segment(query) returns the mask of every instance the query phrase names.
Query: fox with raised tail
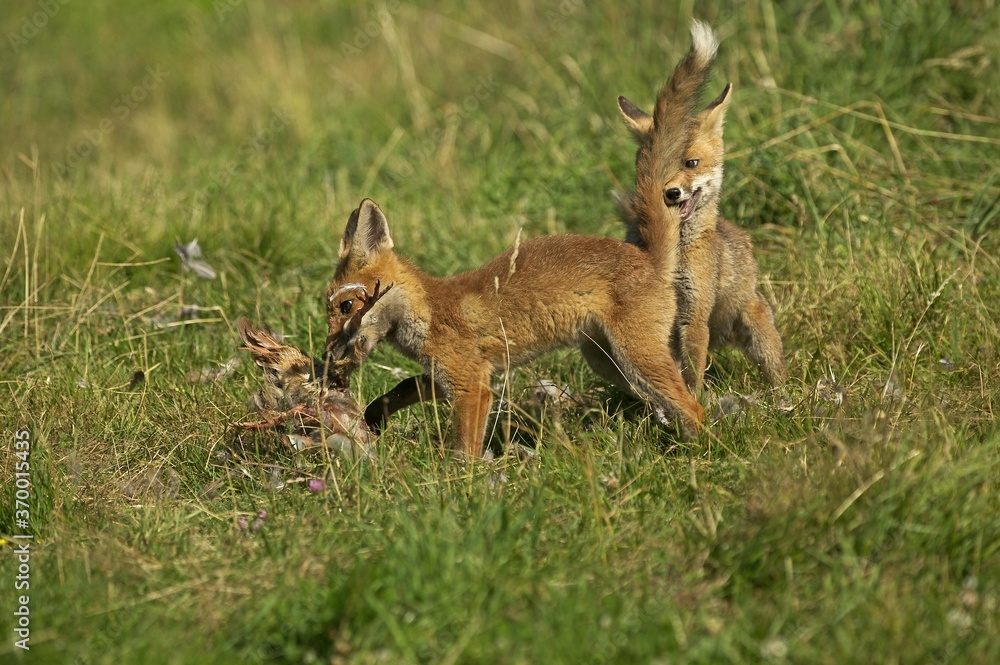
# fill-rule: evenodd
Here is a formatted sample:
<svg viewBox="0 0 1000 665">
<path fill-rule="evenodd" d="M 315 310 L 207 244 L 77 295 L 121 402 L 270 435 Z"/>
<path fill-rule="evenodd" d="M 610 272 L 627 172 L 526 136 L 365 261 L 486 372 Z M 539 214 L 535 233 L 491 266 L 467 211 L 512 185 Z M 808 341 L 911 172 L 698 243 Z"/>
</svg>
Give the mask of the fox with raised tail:
<svg viewBox="0 0 1000 665">
<path fill-rule="evenodd" d="M 396 254 L 387 219 L 377 204 L 366 198 L 351 215 L 342 238 L 336 271 L 327 291 L 328 324 L 327 359 L 336 361 L 355 349 L 365 355 L 383 338 L 426 369 L 425 375 L 409 378 L 367 408 L 365 419 L 377 432 L 391 413 L 435 394 L 452 401 L 454 447 L 471 458 L 481 455 L 492 397 L 492 375 L 559 347 L 582 346 L 586 360 L 599 375 L 648 401 L 660 419 L 673 424 L 677 415 L 690 429 L 699 430 L 705 418 L 702 408 L 687 389 L 669 348 L 674 319 L 673 299 L 664 304 L 661 293 L 673 289 L 667 278 L 673 273 L 679 221 L 678 210 L 663 205 L 664 218 L 644 249 L 612 238 L 576 235 L 539 237 L 519 243 L 480 268 L 446 278 L 432 277 Z M 362 318 L 354 315 L 366 306 L 369 310 Z"/>
<path fill-rule="evenodd" d="M 766 381 L 775 387 L 784 383 L 786 371 L 781 338 L 775 326 L 772 309 L 758 289 L 758 268 L 748 233 L 719 216 L 724 160 L 723 125 L 733 86 L 728 83 L 720 95 L 703 110 L 692 117 L 691 101 L 705 84 L 719 45 L 709 27 L 694 19 L 691 29 L 692 49 L 659 94 L 651 116 L 622 96 L 617 99 L 624 122 L 639 145 L 636 157 L 636 191 L 618 200 L 621 214 L 627 225 L 626 240 L 642 246 L 642 227 L 662 223 L 654 212 L 661 203 L 680 214 L 680 234 L 676 270 L 670 279 L 676 293 L 677 309 L 673 347 L 688 386 L 696 392 L 702 385 L 709 348 L 732 344 L 740 348 L 758 365 Z"/>
</svg>

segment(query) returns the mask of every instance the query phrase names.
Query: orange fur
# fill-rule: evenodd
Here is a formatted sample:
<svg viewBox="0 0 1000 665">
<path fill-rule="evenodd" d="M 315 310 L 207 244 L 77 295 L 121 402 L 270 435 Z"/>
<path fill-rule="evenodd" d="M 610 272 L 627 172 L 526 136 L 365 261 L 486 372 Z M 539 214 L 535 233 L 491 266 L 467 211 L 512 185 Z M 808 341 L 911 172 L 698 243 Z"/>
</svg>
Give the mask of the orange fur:
<svg viewBox="0 0 1000 665">
<path fill-rule="evenodd" d="M 711 62 L 703 69 L 683 68 L 683 62 L 659 95 L 653 116 L 648 115 L 620 96 L 619 102 L 621 113 L 639 144 L 636 161 L 636 193 L 623 199 L 619 208 L 627 226 L 626 241 L 647 247 L 652 227 L 666 229 L 659 233 L 672 233 L 655 201 L 680 213 L 679 244 L 671 278 L 676 294 L 677 306 L 675 350 L 689 388 L 698 389 L 702 384 L 709 348 L 734 343 L 757 363 L 769 384 L 780 385 L 786 377 L 781 338 L 775 327 L 772 310 L 757 288 L 758 271 L 749 234 L 718 216 L 724 161 L 723 125 L 732 87 L 728 84 L 720 96 L 692 119 L 685 115 L 691 104 L 691 95 L 705 82 Z M 680 77 L 687 79 L 681 84 L 674 80 Z M 675 147 L 684 146 L 680 154 Z M 661 107 L 672 109 L 668 114 Z"/>
<path fill-rule="evenodd" d="M 359 348 L 366 354 L 383 337 L 428 370 L 424 378 L 406 380 L 384 399 L 374 401 L 365 417 L 377 427 L 393 411 L 415 402 L 432 389 L 453 402 L 455 447 L 473 457 L 481 453 L 488 414 L 493 400 L 489 380 L 500 370 L 521 364 L 551 350 L 568 346 L 582 346 L 588 363 L 601 375 L 647 400 L 661 418 L 678 414 L 686 424 L 698 430 L 705 417 L 702 409 L 687 389 L 669 350 L 669 341 L 674 321 L 674 306 L 663 304 L 660 294 L 671 286 L 648 252 L 614 239 L 594 236 L 551 236 L 524 241 L 477 269 L 447 278 L 431 277 L 395 253 L 385 217 L 375 203 L 366 199 L 350 217 L 341 246 L 340 260 L 328 292 L 330 334 L 327 343 L 328 353 L 335 356 L 346 348 Z M 359 330 L 345 331 L 344 318 L 357 304 L 343 298 L 359 286 L 371 293 L 376 281 L 392 286 L 363 319 Z"/>
<path fill-rule="evenodd" d="M 635 192 L 621 202 L 623 209 L 628 209 L 635 221 L 630 227 L 626 240 L 647 249 L 665 273 L 672 273 L 676 268 L 679 229 L 676 224 L 676 217 L 668 214 L 662 195 L 662 184 L 670 172 L 668 165 L 671 159 L 680 159 L 685 146 L 684 128 L 688 125 L 716 55 L 718 44 L 714 34 L 706 24 L 693 20 L 691 24 L 691 47 L 660 92 L 652 115 L 645 114 L 624 97 L 618 97 L 618 103 L 625 123 L 639 144 L 636 156 L 636 175 Z"/>
</svg>

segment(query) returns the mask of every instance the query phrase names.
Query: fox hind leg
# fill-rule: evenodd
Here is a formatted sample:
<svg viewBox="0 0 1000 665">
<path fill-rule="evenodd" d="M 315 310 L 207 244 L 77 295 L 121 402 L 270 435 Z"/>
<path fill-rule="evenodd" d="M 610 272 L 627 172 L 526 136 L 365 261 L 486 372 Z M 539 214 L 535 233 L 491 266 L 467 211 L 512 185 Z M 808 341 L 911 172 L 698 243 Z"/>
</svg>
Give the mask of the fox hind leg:
<svg viewBox="0 0 1000 665">
<path fill-rule="evenodd" d="M 773 387 L 782 386 L 786 377 L 786 368 L 781 337 L 775 326 L 772 308 L 758 291 L 755 296 L 739 315 L 734 330 L 736 341 L 745 352 L 758 366 L 765 380 Z"/>
</svg>

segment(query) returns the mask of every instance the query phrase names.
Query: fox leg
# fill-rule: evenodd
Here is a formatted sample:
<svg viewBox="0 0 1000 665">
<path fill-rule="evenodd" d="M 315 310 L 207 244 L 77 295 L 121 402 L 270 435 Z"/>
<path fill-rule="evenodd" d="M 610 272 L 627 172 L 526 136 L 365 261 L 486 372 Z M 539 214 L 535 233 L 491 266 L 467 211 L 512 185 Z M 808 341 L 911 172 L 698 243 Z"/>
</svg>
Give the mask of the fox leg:
<svg viewBox="0 0 1000 665">
<path fill-rule="evenodd" d="M 632 391 L 651 402 L 661 420 L 669 413 L 679 413 L 683 420 L 695 430 L 700 430 L 704 419 L 704 411 L 693 395 L 688 391 L 683 378 L 672 356 L 667 343 L 657 344 L 651 348 L 641 342 L 649 340 L 648 331 L 643 335 L 638 335 L 628 330 L 609 330 L 607 336 L 612 358 L 617 361 L 618 370 L 628 382 Z"/>
<path fill-rule="evenodd" d="M 696 393 L 701 389 L 706 368 L 710 337 L 710 332 L 707 313 L 703 315 L 700 311 L 691 323 L 683 327 L 680 332 L 683 375 L 686 384 L 690 390 Z"/>
<path fill-rule="evenodd" d="M 429 374 L 425 374 L 406 378 L 387 393 L 371 402 L 365 410 L 364 418 L 366 423 L 373 432 L 380 433 L 384 427 L 387 420 L 391 415 L 398 411 L 435 396 L 445 397 L 445 392 L 435 385 Z"/>
<path fill-rule="evenodd" d="M 675 321 L 677 335 L 675 349 L 684 379 L 689 389 L 696 394 L 702 387 L 710 342 L 710 319 L 717 300 L 719 288 L 717 271 L 707 267 L 714 267 L 718 259 L 718 236 L 714 229 L 708 229 L 695 246 L 688 250 L 685 266 L 675 278 L 674 287 L 677 293 L 678 312 Z"/>
<path fill-rule="evenodd" d="M 453 420 L 455 424 L 454 445 L 456 450 L 471 459 L 478 458 L 482 453 L 488 417 L 493 400 L 493 395 L 488 384 L 489 378 L 488 374 L 479 381 L 474 381 L 467 385 L 453 387 Z"/>
<path fill-rule="evenodd" d="M 758 291 L 745 309 L 739 315 L 734 330 L 738 343 L 746 353 L 759 367 L 766 381 L 774 387 L 782 385 L 786 377 L 786 369 L 781 338 L 775 326 L 772 308 Z"/>
</svg>

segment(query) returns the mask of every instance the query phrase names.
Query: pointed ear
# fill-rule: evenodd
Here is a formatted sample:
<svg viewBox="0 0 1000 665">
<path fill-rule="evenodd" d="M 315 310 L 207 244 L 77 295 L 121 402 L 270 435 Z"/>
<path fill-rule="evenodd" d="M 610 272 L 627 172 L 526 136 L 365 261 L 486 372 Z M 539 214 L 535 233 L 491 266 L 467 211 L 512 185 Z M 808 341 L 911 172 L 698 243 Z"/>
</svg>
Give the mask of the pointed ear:
<svg viewBox="0 0 1000 665">
<path fill-rule="evenodd" d="M 365 199 L 351 217 L 356 220 L 354 224 L 353 238 L 348 249 L 349 254 L 364 261 L 375 254 L 392 249 L 393 245 L 386 218 L 376 203 L 369 199 Z M 351 230 L 351 221 L 349 221 L 347 230 Z"/>
<path fill-rule="evenodd" d="M 722 133 L 725 116 L 731 97 L 732 83 L 728 83 L 721 94 L 702 111 L 702 127 L 714 133 L 718 134 Z"/>
<path fill-rule="evenodd" d="M 357 228 L 360 208 L 354 210 L 351 214 L 347 223 L 344 233 L 340 242 L 339 251 L 339 259 L 343 261 L 350 253 Z"/>
<path fill-rule="evenodd" d="M 623 96 L 618 96 L 618 105 L 624 121 L 627 127 L 632 134 L 636 141 L 641 143 L 647 139 L 653 127 L 653 117 L 644 112 Z"/>
</svg>

